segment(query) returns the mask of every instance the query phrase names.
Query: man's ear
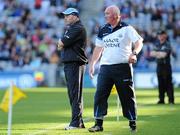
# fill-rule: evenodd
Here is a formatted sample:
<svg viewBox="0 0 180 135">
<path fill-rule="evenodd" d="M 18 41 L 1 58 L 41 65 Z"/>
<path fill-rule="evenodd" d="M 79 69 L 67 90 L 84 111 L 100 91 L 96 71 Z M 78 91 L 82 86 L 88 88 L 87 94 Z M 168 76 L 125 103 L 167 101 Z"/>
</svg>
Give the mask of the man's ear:
<svg viewBox="0 0 180 135">
<path fill-rule="evenodd" d="M 118 16 L 116 15 L 114 15 L 113 19 L 117 20 L 118 18 Z"/>
</svg>

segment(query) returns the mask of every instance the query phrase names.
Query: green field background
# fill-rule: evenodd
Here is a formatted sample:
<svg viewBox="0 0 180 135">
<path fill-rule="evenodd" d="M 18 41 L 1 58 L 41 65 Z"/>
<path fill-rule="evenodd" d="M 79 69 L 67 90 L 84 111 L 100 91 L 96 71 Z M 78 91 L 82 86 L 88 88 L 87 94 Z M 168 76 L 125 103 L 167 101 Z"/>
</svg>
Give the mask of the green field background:
<svg viewBox="0 0 180 135">
<path fill-rule="evenodd" d="M 83 93 L 84 99 L 84 108 L 83 117 L 85 121 L 86 129 L 78 129 L 69 131 L 65 131 L 64 128 L 70 120 L 71 112 L 68 98 L 66 88 L 35 88 L 24 90 L 28 97 L 26 99 L 20 100 L 17 104 L 13 106 L 12 131 L 12 135 L 77 135 L 91 135 L 89 134 L 97 135 L 131 135 L 128 125 L 128 121 L 124 118 L 122 116 L 121 108 L 117 111 L 117 95 L 111 95 L 109 99 L 109 105 L 108 114 L 105 118 L 104 125 L 104 131 L 100 133 L 89 133 L 87 129 L 94 124 L 93 117 L 93 101 L 95 89 L 84 89 Z M 165 104 L 165 105 L 156 105 L 158 92 L 155 90 L 144 89 L 142 90 L 136 90 L 138 108 L 137 112 L 138 116 L 137 124 L 138 130 L 135 134 L 140 135 L 180 135 L 180 89 L 175 89 L 175 100 L 176 104 L 174 105 Z M 0 135 L 6 135 L 7 133 L 8 114 L 3 112 L 0 109 Z M 0 90 L 0 100 L 1 102 L 5 91 Z M 119 115 L 119 121 L 117 121 L 117 115 Z M 167 103 L 167 97 L 166 100 Z"/>
</svg>

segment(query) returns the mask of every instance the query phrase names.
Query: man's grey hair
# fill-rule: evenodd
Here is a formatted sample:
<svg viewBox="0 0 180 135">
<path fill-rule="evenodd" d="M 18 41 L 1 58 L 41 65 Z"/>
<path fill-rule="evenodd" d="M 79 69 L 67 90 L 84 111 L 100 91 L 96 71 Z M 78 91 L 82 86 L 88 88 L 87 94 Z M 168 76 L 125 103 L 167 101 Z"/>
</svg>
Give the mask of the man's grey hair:
<svg viewBox="0 0 180 135">
<path fill-rule="evenodd" d="M 111 8 L 114 14 L 117 14 L 119 16 L 120 15 L 120 11 L 119 7 L 115 5 L 110 5 L 112 6 L 108 6 L 107 8 Z"/>
</svg>

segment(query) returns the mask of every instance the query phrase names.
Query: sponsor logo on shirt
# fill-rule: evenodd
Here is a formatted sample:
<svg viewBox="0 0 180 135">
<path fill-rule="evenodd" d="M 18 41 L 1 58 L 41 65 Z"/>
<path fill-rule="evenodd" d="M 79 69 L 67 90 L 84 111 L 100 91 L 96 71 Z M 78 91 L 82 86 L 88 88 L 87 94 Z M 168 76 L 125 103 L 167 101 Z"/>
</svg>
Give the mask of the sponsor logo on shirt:
<svg viewBox="0 0 180 135">
<path fill-rule="evenodd" d="M 105 36 L 109 34 L 110 33 L 103 33 L 103 36 Z"/>
<path fill-rule="evenodd" d="M 113 39 L 109 38 L 107 38 L 103 40 L 105 45 L 105 48 L 112 47 L 120 47 L 119 38 L 111 38 Z"/>
</svg>

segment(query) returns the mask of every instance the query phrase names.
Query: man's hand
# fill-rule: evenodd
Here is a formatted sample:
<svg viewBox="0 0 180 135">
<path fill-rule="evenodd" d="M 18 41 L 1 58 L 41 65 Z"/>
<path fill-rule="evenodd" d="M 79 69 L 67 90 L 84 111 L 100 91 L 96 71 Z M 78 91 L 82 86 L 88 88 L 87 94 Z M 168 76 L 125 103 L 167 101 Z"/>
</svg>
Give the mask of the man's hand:
<svg viewBox="0 0 180 135">
<path fill-rule="evenodd" d="M 157 56 L 157 52 L 155 51 L 151 51 L 150 54 L 151 57 L 156 57 Z"/>
<path fill-rule="evenodd" d="M 64 45 L 61 40 L 59 40 L 57 45 L 57 49 L 60 50 L 62 50 Z"/>
<path fill-rule="evenodd" d="M 89 70 L 89 74 L 91 78 L 92 80 L 94 76 L 94 65 L 92 64 L 90 64 Z"/>
<path fill-rule="evenodd" d="M 95 65 L 99 59 L 102 53 L 103 49 L 103 47 L 97 47 L 97 45 L 94 49 L 90 64 L 89 69 L 89 74 L 92 79 L 94 76 L 94 69 Z"/>
<path fill-rule="evenodd" d="M 129 61 L 128 62 L 133 64 L 137 62 L 137 58 L 136 55 L 132 54 L 129 56 Z"/>
<path fill-rule="evenodd" d="M 58 43 L 57 48 L 58 50 L 62 50 L 63 47 L 59 44 Z"/>
</svg>

